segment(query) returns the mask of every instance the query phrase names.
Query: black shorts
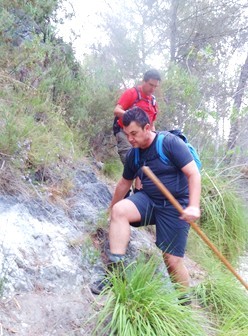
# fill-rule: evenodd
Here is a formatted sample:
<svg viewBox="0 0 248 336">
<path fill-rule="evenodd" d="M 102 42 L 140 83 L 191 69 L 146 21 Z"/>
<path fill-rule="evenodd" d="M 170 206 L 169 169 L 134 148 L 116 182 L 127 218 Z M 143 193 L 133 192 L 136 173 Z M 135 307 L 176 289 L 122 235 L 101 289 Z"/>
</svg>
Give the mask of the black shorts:
<svg viewBox="0 0 248 336">
<path fill-rule="evenodd" d="M 156 204 L 150 199 L 146 193 L 141 191 L 132 195 L 128 199 L 134 203 L 138 210 L 141 216 L 141 222 L 134 223 L 130 223 L 130 225 L 136 227 L 150 225 L 156 225 L 156 244 L 162 251 L 179 257 L 183 257 L 185 253 L 186 244 L 189 230 L 190 226 L 186 221 L 179 219 L 180 214 L 170 202 L 165 200 L 156 202 Z M 187 199 L 183 200 L 178 200 L 184 209 L 188 205 L 188 200 Z"/>
</svg>

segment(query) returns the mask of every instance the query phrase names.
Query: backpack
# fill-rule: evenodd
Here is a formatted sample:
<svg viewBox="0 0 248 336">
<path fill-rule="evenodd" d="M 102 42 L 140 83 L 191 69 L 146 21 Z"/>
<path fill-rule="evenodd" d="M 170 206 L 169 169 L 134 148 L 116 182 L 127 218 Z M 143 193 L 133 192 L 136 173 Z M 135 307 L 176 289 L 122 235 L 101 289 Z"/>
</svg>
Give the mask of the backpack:
<svg viewBox="0 0 248 336">
<path fill-rule="evenodd" d="M 180 131 L 182 130 L 175 129 L 177 130 L 173 130 L 167 131 L 181 138 L 186 144 L 190 151 L 197 166 L 199 171 L 201 170 L 202 164 L 198 154 L 195 148 L 188 142 L 187 137 Z M 162 132 L 159 132 L 157 137 L 156 144 L 156 150 L 158 154 L 160 159 L 163 163 L 168 164 L 170 161 L 168 157 L 165 154 L 163 150 L 163 141 L 166 134 Z M 134 148 L 134 156 L 135 166 L 139 167 L 139 148 Z"/>
<path fill-rule="evenodd" d="M 131 108 L 138 102 L 142 100 L 149 101 L 143 98 L 142 97 L 140 91 L 137 86 L 133 88 L 136 90 L 137 96 L 136 100 L 134 101 L 132 106 L 129 108 Z M 113 127 L 113 131 L 114 137 L 119 131 L 120 133 L 120 127 L 118 123 L 118 117 L 116 117 L 114 118 Z M 156 105 L 156 99 L 154 95 L 151 95 L 152 99 L 150 100 L 153 107 L 154 107 L 154 109 Z M 157 114 L 156 108 L 155 110 Z"/>
</svg>

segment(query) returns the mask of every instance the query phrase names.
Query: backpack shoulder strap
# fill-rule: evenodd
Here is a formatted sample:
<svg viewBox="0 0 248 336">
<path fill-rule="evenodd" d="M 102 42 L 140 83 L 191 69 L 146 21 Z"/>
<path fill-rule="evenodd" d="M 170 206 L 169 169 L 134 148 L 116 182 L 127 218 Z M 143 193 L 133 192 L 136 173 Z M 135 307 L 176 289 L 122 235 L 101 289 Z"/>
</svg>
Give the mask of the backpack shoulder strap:
<svg viewBox="0 0 248 336">
<path fill-rule="evenodd" d="M 169 158 L 165 155 L 163 148 L 163 141 L 166 136 L 168 133 L 164 134 L 166 133 L 159 132 L 161 133 L 158 133 L 156 141 L 156 151 L 160 159 L 164 164 L 168 164 L 170 162 Z M 134 150 L 134 162 L 136 167 L 139 167 L 140 163 L 140 155 L 139 148 L 133 148 Z"/>
<path fill-rule="evenodd" d="M 156 153 L 157 153 L 159 157 L 164 163 L 169 162 L 169 160 L 166 156 L 163 151 L 163 140 L 165 135 L 162 133 L 158 133 L 156 141 Z M 133 148 L 134 152 L 134 163 L 136 167 L 139 167 L 140 165 L 140 153 L 139 148 Z"/>
<path fill-rule="evenodd" d="M 200 173 L 202 166 L 202 164 L 198 154 L 196 150 L 191 144 L 187 142 L 186 144 L 188 147 L 193 157 L 199 171 Z"/>
<path fill-rule="evenodd" d="M 135 104 L 141 100 L 147 100 L 143 98 L 142 99 L 141 93 L 138 87 L 136 85 L 134 88 L 137 94 L 137 97 L 133 104 Z M 151 99 L 149 101 L 153 107 L 154 108 L 156 109 L 156 97 L 153 95 L 151 95 Z"/>
<path fill-rule="evenodd" d="M 140 161 L 140 157 L 139 148 L 133 148 L 134 150 L 134 159 L 135 167 L 139 167 Z"/>
<path fill-rule="evenodd" d="M 163 148 L 163 141 L 166 135 L 167 134 L 161 133 L 159 133 L 157 137 L 156 146 L 156 150 L 162 162 L 166 163 L 166 165 L 169 161 L 168 157 L 165 154 Z"/>
<path fill-rule="evenodd" d="M 137 103 L 138 102 L 142 99 L 141 94 L 137 86 L 135 86 L 134 89 L 136 90 L 137 96 L 137 97 L 133 104 Z"/>
</svg>

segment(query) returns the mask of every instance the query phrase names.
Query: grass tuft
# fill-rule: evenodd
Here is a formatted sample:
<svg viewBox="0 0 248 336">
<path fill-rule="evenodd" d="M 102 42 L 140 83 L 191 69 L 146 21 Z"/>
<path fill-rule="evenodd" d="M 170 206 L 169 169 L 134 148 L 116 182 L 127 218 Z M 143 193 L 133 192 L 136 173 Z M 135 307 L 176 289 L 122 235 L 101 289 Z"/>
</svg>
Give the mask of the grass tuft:
<svg viewBox="0 0 248 336">
<path fill-rule="evenodd" d="M 201 199 L 202 213 L 200 224 L 203 230 L 212 242 L 229 261 L 236 262 L 240 254 L 244 252 L 248 236 L 244 207 L 241 199 L 237 196 L 236 192 L 229 187 L 226 188 L 225 180 L 221 179 L 215 179 L 206 174 L 204 174 L 202 182 L 202 195 Z"/>
<path fill-rule="evenodd" d="M 232 335 L 245 335 L 245 330 L 248 331 L 248 296 L 247 294 L 237 281 L 235 281 L 231 275 L 217 269 L 208 276 L 210 277 L 196 287 L 195 293 L 203 306 L 206 307 L 216 322 L 218 328 L 221 336 Z"/>
<path fill-rule="evenodd" d="M 205 333 L 197 321 L 197 317 L 189 307 L 183 307 L 178 304 L 178 295 L 180 295 L 177 291 L 172 290 L 168 280 L 162 279 L 161 275 L 157 273 L 158 262 L 153 257 L 147 262 L 141 258 L 137 262 L 124 269 L 124 275 L 112 274 L 112 288 L 108 292 L 104 307 L 99 313 L 97 326 L 94 331 L 94 335 L 123 335 L 127 336 L 140 335 L 145 335 L 149 336 L 162 335 L 174 336 L 179 335 L 203 336 Z"/>
</svg>

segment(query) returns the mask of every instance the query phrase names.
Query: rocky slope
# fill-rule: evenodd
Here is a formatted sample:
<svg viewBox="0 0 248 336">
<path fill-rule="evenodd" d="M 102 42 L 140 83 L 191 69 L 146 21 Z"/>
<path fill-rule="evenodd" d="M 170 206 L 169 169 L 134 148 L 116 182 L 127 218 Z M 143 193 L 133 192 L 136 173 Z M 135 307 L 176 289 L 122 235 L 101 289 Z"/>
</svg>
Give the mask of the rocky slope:
<svg viewBox="0 0 248 336">
<path fill-rule="evenodd" d="M 2 195 L 0 199 L 0 223 L 1 228 L 0 245 L 0 284 L 2 295 L 0 302 L 0 335 L 41 336 L 52 335 L 62 336 L 75 335 L 90 335 L 92 326 L 87 321 L 96 312 L 99 307 L 89 289 L 89 285 L 96 275 L 103 261 L 99 251 L 107 246 L 107 239 L 106 230 L 99 227 L 105 226 L 102 213 L 107 209 L 111 196 L 111 190 L 103 180 L 98 177 L 99 173 L 90 166 L 85 164 L 75 170 L 72 183 L 73 189 L 63 203 L 54 204 L 47 198 L 36 197 L 28 198 L 21 195 L 17 197 Z M 130 260 L 135 258 L 140 251 L 158 252 L 155 248 L 152 234 L 144 231 L 133 230 L 128 253 Z"/>
<path fill-rule="evenodd" d="M 2 298 L 0 302 L 0 335 L 11 335 L 15 333 L 19 335 L 55 335 L 84 334 L 80 326 L 82 321 L 87 313 L 88 300 L 93 300 L 87 286 L 92 276 L 94 264 L 98 262 L 97 258 L 93 258 L 94 251 L 90 236 L 94 230 L 101 211 L 107 207 L 110 200 L 111 194 L 106 185 L 98 179 L 96 173 L 86 165 L 76 171 L 73 183 L 74 187 L 70 196 L 66 200 L 67 208 L 55 205 L 45 199 L 29 199 L 22 197 L 0 196 L 0 222 L 1 227 L 0 250 L 0 266 Z"/>
<path fill-rule="evenodd" d="M 0 301 L 0 335 L 9 336 L 14 334 L 20 336 L 49 336 L 90 335 L 94 324 L 94 315 L 102 306 L 102 302 L 90 292 L 89 285 L 97 275 L 99 269 L 104 261 L 104 250 L 108 248 L 107 235 L 107 226 L 105 212 L 112 196 L 113 186 L 99 174 L 99 170 L 88 164 L 80 164 L 74 171 L 72 182 L 73 189 L 63 200 L 55 203 L 53 198 L 36 193 L 40 197 L 14 196 L 0 195 L 0 225 L 1 229 L 0 242 L 0 287 L 2 295 Z M 129 261 L 136 259 L 140 251 L 148 253 L 159 253 L 154 243 L 154 235 L 152 230 L 146 230 L 132 229 L 132 235 L 128 250 Z M 192 287 L 204 278 L 204 273 L 198 265 L 186 256 L 185 260 L 192 279 Z M 208 335 L 215 334 L 206 326 Z M 162 263 L 161 270 L 168 276 Z"/>
</svg>

